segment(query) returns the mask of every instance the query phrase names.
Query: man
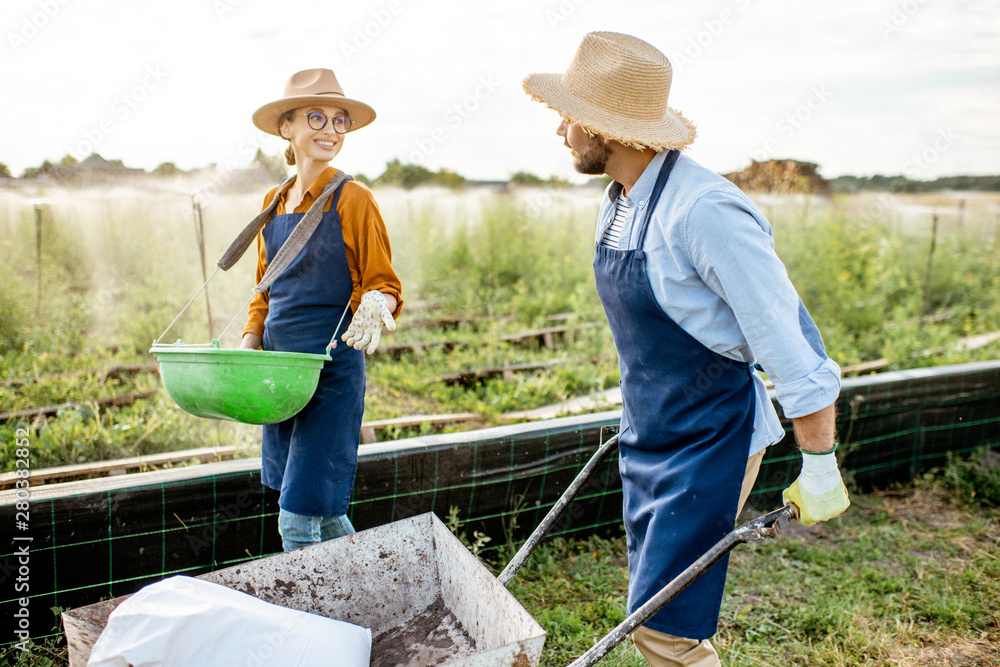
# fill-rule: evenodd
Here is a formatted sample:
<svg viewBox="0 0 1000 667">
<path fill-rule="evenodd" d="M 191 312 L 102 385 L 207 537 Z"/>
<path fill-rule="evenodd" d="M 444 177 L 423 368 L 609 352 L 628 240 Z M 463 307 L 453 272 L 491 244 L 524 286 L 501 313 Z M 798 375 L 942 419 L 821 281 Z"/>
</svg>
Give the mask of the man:
<svg viewBox="0 0 1000 667">
<path fill-rule="evenodd" d="M 595 279 L 619 356 L 624 400 L 619 447 L 629 561 L 629 613 L 638 608 L 731 529 L 754 483 L 765 448 L 784 434 L 755 365 L 759 363 L 773 382 L 785 414 L 791 419 L 803 458 L 802 473 L 782 497 L 797 506 L 804 526 L 833 518 L 850 506 L 835 458 L 835 402 L 840 390 L 840 369 L 826 354 L 821 338 L 774 251 L 770 225 L 751 201 L 732 184 L 679 152 L 696 137 L 692 123 L 666 105 L 673 71 L 666 57 L 648 43 L 627 35 L 603 32 L 587 34 L 565 74 L 533 74 L 523 81 L 525 92 L 561 114 L 557 133 L 570 149 L 578 172 L 612 176 L 599 216 L 594 259 Z M 632 635 L 650 665 L 720 665 L 718 656 L 708 640 L 716 631 L 728 560 L 718 563 Z"/>
</svg>

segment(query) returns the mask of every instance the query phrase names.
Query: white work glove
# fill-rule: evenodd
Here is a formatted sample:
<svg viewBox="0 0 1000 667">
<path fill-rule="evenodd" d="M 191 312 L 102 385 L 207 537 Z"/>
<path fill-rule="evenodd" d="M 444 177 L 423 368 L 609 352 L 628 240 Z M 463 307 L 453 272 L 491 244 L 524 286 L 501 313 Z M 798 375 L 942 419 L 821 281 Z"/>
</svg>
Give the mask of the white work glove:
<svg viewBox="0 0 1000 667">
<path fill-rule="evenodd" d="M 799 476 L 792 485 L 782 492 L 783 503 L 794 503 L 799 510 L 798 522 L 804 526 L 811 526 L 820 521 L 826 521 L 843 513 L 850 505 L 848 493 L 842 479 L 834 452 L 814 453 L 802 451 L 803 461 L 802 468 Z"/>
<path fill-rule="evenodd" d="M 374 353 L 380 341 L 381 332 L 383 325 L 390 331 L 394 331 L 396 326 L 384 295 L 377 291 L 369 291 L 363 295 L 358 310 L 354 315 L 350 324 L 341 339 L 356 350 L 360 350 L 367 346 L 366 352 L 370 355 Z"/>
</svg>

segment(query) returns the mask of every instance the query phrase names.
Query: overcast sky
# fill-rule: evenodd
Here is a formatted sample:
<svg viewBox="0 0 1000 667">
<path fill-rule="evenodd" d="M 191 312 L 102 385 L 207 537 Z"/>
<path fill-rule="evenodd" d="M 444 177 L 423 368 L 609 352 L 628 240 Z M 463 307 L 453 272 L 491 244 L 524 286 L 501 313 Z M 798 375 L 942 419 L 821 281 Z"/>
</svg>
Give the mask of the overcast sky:
<svg viewBox="0 0 1000 667">
<path fill-rule="evenodd" d="M 699 135 L 689 154 L 720 173 L 741 169 L 752 159 L 789 158 L 818 162 L 823 176 L 897 174 L 926 179 L 946 174 L 1000 174 L 1000 3 L 965 0 L 705 0 L 701 2 L 662 0 L 511 0 L 490 2 L 447 0 L 358 0 L 354 2 L 234 0 L 172 0 L 156 3 L 127 0 L 4 0 L 2 14 L 0 160 L 15 172 L 72 153 L 83 158 L 93 152 L 148 170 L 167 160 L 187 169 L 212 163 L 230 167 L 246 163 L 258 145 L 275 155 L 285 144 L 255 130 L 250 115 L 259 106 L 280 97 L 289 74 L 313 66 L 334 68 L 347 95 L 370 103 L 379 114 L 374 124 L 349 136 L 335 166 L 376 177 L 393 157 L 435 168 L 447 167 L 471 178 L 504 178 L 518 170 L 569 177 L 569 154 L 554 133 L 558 116 L 521 92 L 520 81 L 529 72 L 563 72 L 587 31 L 608 30 L 631 33 L 654 44 L 675 63 L 669 104 L 697 124 Z"/>
</svg>

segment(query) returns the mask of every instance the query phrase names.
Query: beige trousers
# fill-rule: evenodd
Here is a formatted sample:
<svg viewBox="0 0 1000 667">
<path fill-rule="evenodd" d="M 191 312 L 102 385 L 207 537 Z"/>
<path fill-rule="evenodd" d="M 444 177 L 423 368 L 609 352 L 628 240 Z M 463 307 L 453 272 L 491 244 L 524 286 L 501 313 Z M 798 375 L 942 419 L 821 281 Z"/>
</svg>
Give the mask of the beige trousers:
<svg viewBox="0 0 1000 667">
<path fill-rule="evenodd" d="M 697 640 L 678 637 L 647 628 L 643 626 L 637 629 L 632 635 L 635 645 L 652 667 L 720 667 L 721 663 L 715 649 L 708 640 Z M 740 495 L 737 516 L 740 514 L 756 480 L 764 453 L 762 451 L 748 458 Z"/>
</svg>

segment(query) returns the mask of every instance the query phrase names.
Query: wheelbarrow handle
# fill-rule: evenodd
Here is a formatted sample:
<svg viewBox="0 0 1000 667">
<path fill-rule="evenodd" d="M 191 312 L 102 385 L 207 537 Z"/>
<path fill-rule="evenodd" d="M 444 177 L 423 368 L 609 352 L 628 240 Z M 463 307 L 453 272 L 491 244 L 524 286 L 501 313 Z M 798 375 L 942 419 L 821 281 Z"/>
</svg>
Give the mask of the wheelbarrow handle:
<svg viewBox="0 0 1000 667">
<path fill-rule="evenodd" d="M 588 462 L 515 555 L 498 577 L 499 582 L 505 587 L 511 582 L 525 562 L 549 532 L 556 521 L 560 518 L 579 491 L 587 482 L 594 471 L 617 445 L 619 434 L 615 435 L 601 445 Z"/>
<path fill-rule="evenodd" d="M 713 565 L 719 561 L 737 545 L 777 537 L 780 531 L 789 521 L 798 517 L 798 510 L 794 505 L 789 504 L 740 526 L 729 533 L 643 605 L 636 610 L 588 651 L 571 663 L 568 667 L 590 667 L 599 661 Z"/>
</svg>

